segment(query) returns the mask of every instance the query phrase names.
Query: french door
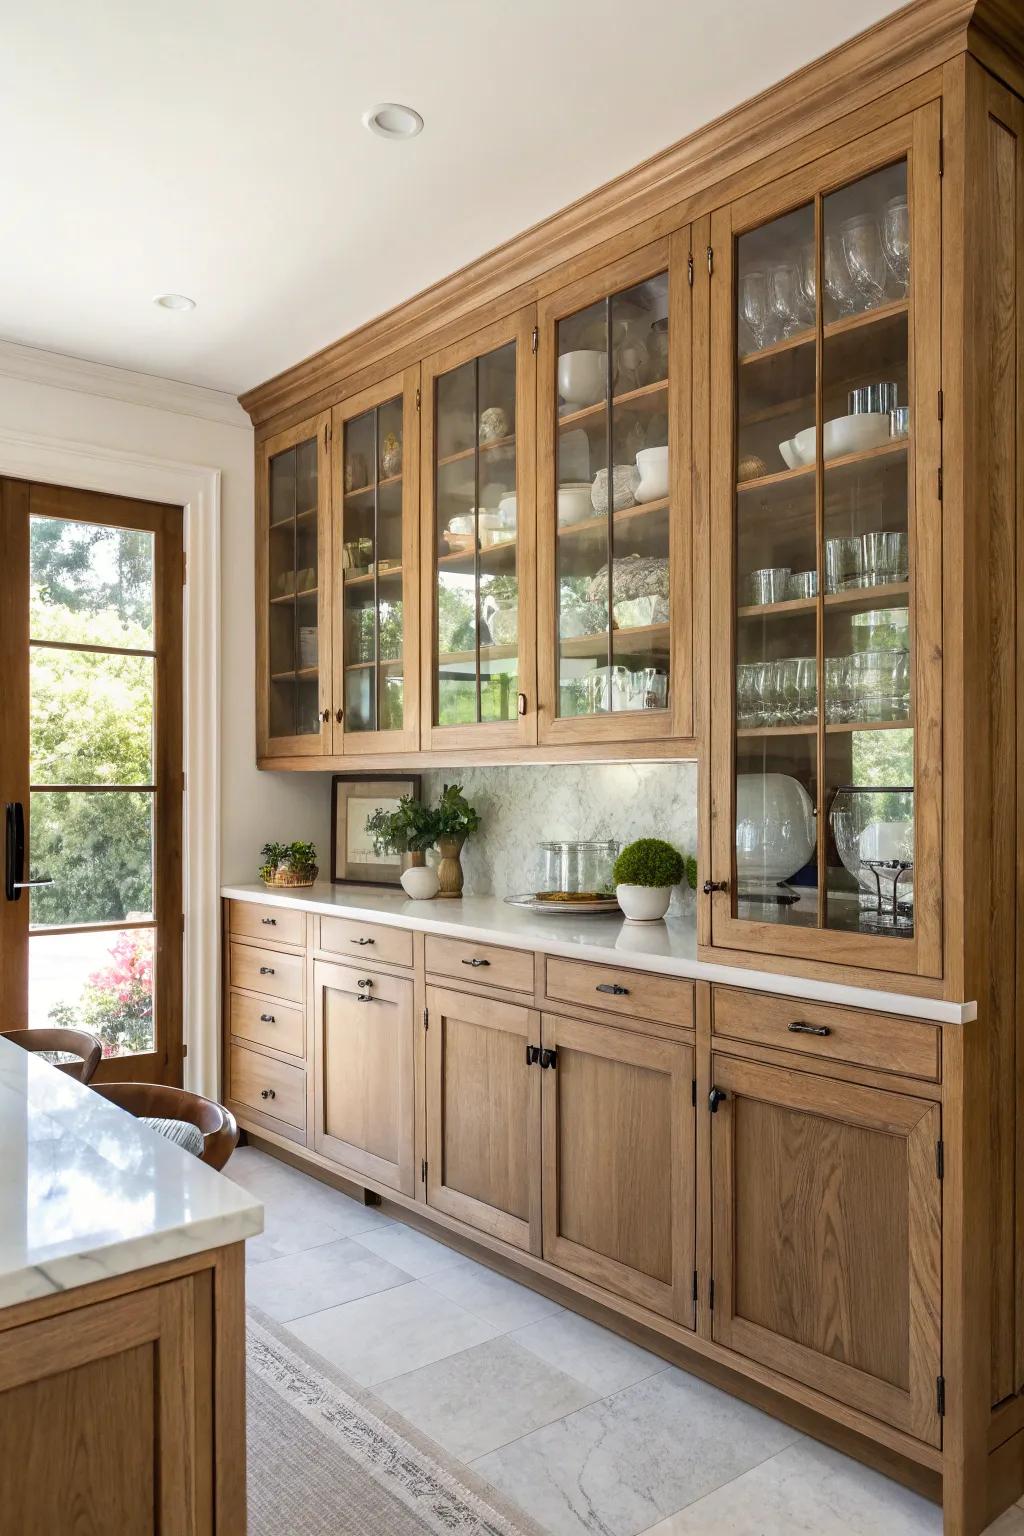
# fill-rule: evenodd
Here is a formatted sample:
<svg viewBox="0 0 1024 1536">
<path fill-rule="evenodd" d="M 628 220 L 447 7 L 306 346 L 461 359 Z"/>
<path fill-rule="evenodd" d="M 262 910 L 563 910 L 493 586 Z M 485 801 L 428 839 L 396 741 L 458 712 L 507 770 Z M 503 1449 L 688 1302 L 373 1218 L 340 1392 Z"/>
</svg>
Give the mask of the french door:
<svg viewBox="0 0 1024 1536">
<path fill-rule="evenodd" d="M 5 883 L 0 908 L 0 992 L 4 1001 L 3 1028 L 74 1026 L 98 1035 L 105 1055 L 97 1076 L 180 1082 L 182 1053 L 182 611 L 183 569 L 181 508 L 4 479 L 0 483 L 0 656 L 5 698 L 0 746 L 0 793 L 5 819 Z"/>
</svg>

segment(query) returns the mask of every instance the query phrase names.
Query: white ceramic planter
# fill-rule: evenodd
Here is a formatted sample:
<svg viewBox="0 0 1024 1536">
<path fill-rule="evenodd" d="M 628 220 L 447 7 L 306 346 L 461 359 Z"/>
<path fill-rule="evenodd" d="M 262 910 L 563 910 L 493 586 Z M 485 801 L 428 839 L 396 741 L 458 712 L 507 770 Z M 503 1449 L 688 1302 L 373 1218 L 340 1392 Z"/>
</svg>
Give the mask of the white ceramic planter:
<svg viewBox="0 0 1024 1536">
<path fill-rule="evenodd" d="M 439 882 L 436 870 L 429 866 L 421 865 L 411 867 L 402 872 L 400 879 L 402 887 L 410 898 L 416 900 L 425 900 L 435 898 L 439 888 Z"/>
<path fill-rule="evenodd" d="M 631 884 L 617 884 L 616 889 L 616 897 L 627 921 L 632 922 L 653 922 L 662 920 L 668 910 L 671 898 L 672 886 L 654 887 Z"/>
</svg>

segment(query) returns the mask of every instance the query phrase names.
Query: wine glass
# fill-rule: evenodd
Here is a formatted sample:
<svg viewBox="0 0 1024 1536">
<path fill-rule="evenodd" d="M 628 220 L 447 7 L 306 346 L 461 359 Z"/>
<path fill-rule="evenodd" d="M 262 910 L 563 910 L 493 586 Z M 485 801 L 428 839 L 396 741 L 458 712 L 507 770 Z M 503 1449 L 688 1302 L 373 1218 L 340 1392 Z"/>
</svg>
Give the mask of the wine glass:
<svg viewBox="0 0 1024 1536">
<path fill-rule="evenodd" d="M 740 281 L 740 317 L 751 333 L 758 351 L 775 339 L 774 335 L 769 326 L 769 304 L 766 274 L 762 269 L 745 272 Z"/>
<path fill-rule="evenodd" d="M 808 325 L 812 325 L 815 321 L 817 296 L 817 251 L 813 241 L 801 248 L 798 264 L 799 287 L 801 306 Z"/>
<path fill-rule="evenodd" d="M 855 308 L 855 295 L 848 265 L 840 240 L 837 236 L 827 235 L 824 244 L 824 287 L 834 311 L 834 317 L 838 318 L 852 314 Z"/>
<path fill-rule="evenodd" d="M 877 222 L 864 214 L 844 221 L 841 227 L 842 249 L 853 286 L 862 301 L 862 308 L 872 308 L 882 301 L 885 288 L 886 266 Z"/>
<path fill-rule="evenodd" d="M 896 297 L 905 297 L 908 291 L 910 270 L 910 227 L 908 202 L 905 194 L 899 194 L 886 201 L 881 228 L 881 239 L 885 261 L 897 287 Z"/>
<path fill-rule="evenodd" d="M 787 339 L 806 327 L 801 308 L 800 280 L 797 267 L 791 263 L 783 263 L 771 269 L 768 275 L 768 296 L 770 312 L 776 323 L 780 339 Z"/>
</svg>

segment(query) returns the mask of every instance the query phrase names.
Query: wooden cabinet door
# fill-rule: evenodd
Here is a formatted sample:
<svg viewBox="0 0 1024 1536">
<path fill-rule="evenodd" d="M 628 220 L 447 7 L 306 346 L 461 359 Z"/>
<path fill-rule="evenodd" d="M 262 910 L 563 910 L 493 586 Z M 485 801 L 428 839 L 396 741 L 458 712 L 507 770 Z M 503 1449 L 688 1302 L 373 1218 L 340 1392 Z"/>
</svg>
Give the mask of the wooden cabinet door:
<svg viewBox="0 0 1024 1536">
<path fill-rule="evenodd" d="M 566 745 L 689 737 L 693 732 L 692 689 L 691 347 L 690 231 L 686 227 L 547 297 L 538 305 L 538 648 L 541 742 Z M 609 516 L 606 479 L 609 461 L 614 465 L 616 485 Z"/>
<path fill-rule="evenodd" d="M 541 1251 L 540 1208 L 540 1068 L 528 1060 L 528 1047 L 539 1046 L 539 1015 L 530 1008 L 433 987 L 427 989 L 427 1200 L 431 1206 L 533 1254 Z"/>
<path fill-rule="evenodd" d="M 941 283 L 940 110 L 936 100 L 752 192 L 713 214 L 710 370 L 711 614 L 711 941 L 715 947 L 934 977 L 941 977 L 942 551 L 940 384 Z"/>
<path fill-rule="evenodd" d="M 257 759 L 318 756 L 331 751 L 331 646 L 330 412 L 325 412 L 261 442 L 256 455 L 256 629 Z"/>
<path fill-rule="evenodd" d="M 0 1332 L 0 1436 L 6 1467 L 2 1529 L 33 1536 L 68 1531 L 123 1532 L 138 1536 L 186 1536 L 213 1530 L 209 1509 L 198 1507 L 200 1486 L 209 1487 L 195 1454 L 208 1458 L 213 1447 L 198 1437 L 197 1392 L 209 1397 L 210 1381 L 197 1382 L 192 1280 L 186 1278 Z"/>
<path fill-rule="evenodd" d="M 352 967 L 321 962 L 314 963 L 315 1149 L 353 1171 L 411 1196 L 414 1192 L 414 1007 L 412 979 L 396 977 L 364 966 Z"/>
<path fill-rule="evenodd" d="M 712 1062 L 713 1099 L 721 1093 L 712 1117 L 713 1327 L 715 1341 L 935 1446 L 941 1442 L 936 1396 L 940 1364 L 941 1199 L 937 1160 L 941 1110 L 935 1102 L 716 1054 Z"/>
<path fill-rule="evenodd" d="M 695 1157 L 692 1045 L 544 1013 L 541 1069 L 543 1132 L 543 1256 L 547 1260 L 689 1327 L 694 1325 Z"/>
<path fill-rule="evenodd" d="M 419 745 L 419 576 L 418 565 L 419 469 L 419 365 L 344 400 L 333 412 L 333 663 L 332 736 L 335 756 L 415 751 Z"/>
</svg>

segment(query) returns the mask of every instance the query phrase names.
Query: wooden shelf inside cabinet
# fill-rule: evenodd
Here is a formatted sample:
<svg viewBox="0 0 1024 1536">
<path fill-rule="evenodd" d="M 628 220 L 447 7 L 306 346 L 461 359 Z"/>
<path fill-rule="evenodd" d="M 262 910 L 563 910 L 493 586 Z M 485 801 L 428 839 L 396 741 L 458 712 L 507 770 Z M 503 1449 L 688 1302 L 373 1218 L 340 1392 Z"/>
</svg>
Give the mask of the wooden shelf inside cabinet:
<svg viewBox="0 0 1024 1536">
<path fill-rule="evenodd" d="M 381 659 L 376 661 L 372 660 L 346 664 L 344 668 L 345 672 L 368 670 L 377 667 L 384 669 L 403 666 L 404 657 Z"/>
<path fill-rule="evenodd" d="M 759 365 L 777 360 L 779 357 L 808 348 L 814 348 L 816 333 L 812 326 L 788 338 L 751 352 L 743 354 L 739 357 L 739 366 L 741 370 L 755 368 Z"/>
<path fill-rule="evenodd" d="M 478 449 L 481 456 L 502 451 L 509 452 L 514 450 L 516 439 L 514 433 L 499 439 L 493 439 L 478 445 Z M 441 469 L 447 465 L 471 459 L 477 451 L 477 446 L 471 446 L 451 454 L 446 455 L 437 459 L 436 464 L 437 469 Z"/>
<path fill-rule="evenodd" d="M 271 681 L 276 683 L 309 681 L 318 679 L 319 674 L 319 667 L 314 666 L 295 670 L 276 673 L 271 673 Z"/>
<path fill-rule="evenodd" d="M 669 498 L 661 498 L 655 501 L 644 503 L 614 511 L 612 516 L 613 530 L 620 530 L 637 521 L 667 510 L 669 503 Z M 560 540 L 568 540 L 587 537 L 599 531 L 603 533 L 607 529 L 608 521 L 607 515 L 596 515 L 581 522 L 559 526 L 558 535 Z"/>
<path fill-rule="evenodd" d="M 475 554 L 473 549 L 461 550 L 437 556 L 436 563 L 437 568 L 458 570 L 461 566 L 466 572 L 472 572 L 477 553 L 482 564 L 486 564 L 490 568 L 495 565 L 500 568 L 515 569 L 516 539 L 510 539 L 493 544 L 479 546 Z"/>
<path fill-rule="evenodd" d="M 795 725 L 746 727 L 738 728 L 735 733 L 738 740 L 757 739 L 780 739 L 790 737 L 808 737 L 816 735 L 818 728 L 816 724 L 801 724 Z"/>
<path fill-rule="evenodd" d="M 906 453 L 908 441 L 905 437 L 885 442 L 873 448 L 835 457 L 824 461 L 824 468 L 827 475 L 856 465 L 867 464 Z M 812 463 L 792 470 L 786 470 L 737 482 L 737 493 L 743 495 L 753 490 L 761 490 L 779 485 L 786 485 L 814 475 L 817 466 Z"/>
<path fill-rule="evenodd" d="M 516 658 L 520 652 L 517 644 L 480 645 L 479 654 L 482 663 Z M 460 652 L 440 653 L 437 658 L 438 669 L 454 664 L 476 663 L 476 650 L 465 650 Z"/>
<path fill-rule="evenodd" d="M 379 492 L 401 484 L 403 478 L 401 473 L 343 493 L 346 502 L 356 501 L 358 499 L 372 496 L 375 490 Z"/>
<path fill-rule="evenodd" d="M 823 328 L 823 336 L 826 342 L 834 338 L 876 327 L 885 327 L 909 313 L 908 299 L 901 299 L 828 322 Z M 809 327 L 788 338 L 740 356 L 738 367 L 742 370 L 777 361 L 779 357 L 815 346 L 815 329 Z"/>
<path fill-rule="evenodd" d="M 667 392 L 668 380 L 664 379 L 612 397 L 611 404 L 614 410 L 626 408 L 639 409 L 652 409 L 661 403 L 659 397 Z M 560 416 L 557 423 L 559 430 L 584 424 L 602 416 L 606 410 L 608 402 L 604 398 L 594 404 Z"/>
<path fill-rule="evenodd" d="M 777 616 L 788 616 L 814 612 L 817 605 L 817 599 L 812 597 L 781 601 L 773 604 L 747 605 L 737 608 L 737 619 Z"/>
<path fill-rule="evenodd" d="M 282 604 L 293 603 L 298 600 L 315 597 L 318 591 L 318 587 L 314 586 L 297 592 L 274 595 L 269 600 L 271 604 Z"/>
<path fill-rule="evenodd" d="M 667 622 L 653 625 L 628 628 L 616 628 L 612 630 L 613 653 L 617 656 L 642 653 L 655 649 L 664 649 L 668 644 L 670 627 Z M 604 630 L 591 635 L 565 638 L 559 641 L 560 654 L 564 657 L 587 657 L 597 649 L 607 649 L 608 632 Z"/>
<path fill-rule="evenodd" d="M 852 612 L 868 611 L 901 600 L 909 602 L 910 591 L 909 583 L 903 582 L 864 587 L 825 594 L 824 602 L 827 609 L 840 609 Z"/>
<path fill-rule="evenodd" d="M 908 717 L 900 720 L 882 721 L 863 721 L 830 723 L 826 725 L 826 735 L 840 735 L 864 732 L 874 732 L 913 729 L 913 717 Z"/>
<path fill-rule="evenodd" d="M 270 523 L 269 528 L 271 533 L 284 529 L 291 529 L 296 526 L 315 521 L 318 514 L 318 509 L 314 507 L 296 513 L 286 517 L 277 519 Z"/>
<path fill-rule="evenodd" d="M 368 572 L 351 576 L 343 575 L 343 585 L 345 589 L 367 585 L 372 585 L 374 581 L 374 572 Z M 387 569 L 376 573 L 378 582 L 383 582 L 402 575 L 402 566 L 398 564 Z"/>
</svg>

